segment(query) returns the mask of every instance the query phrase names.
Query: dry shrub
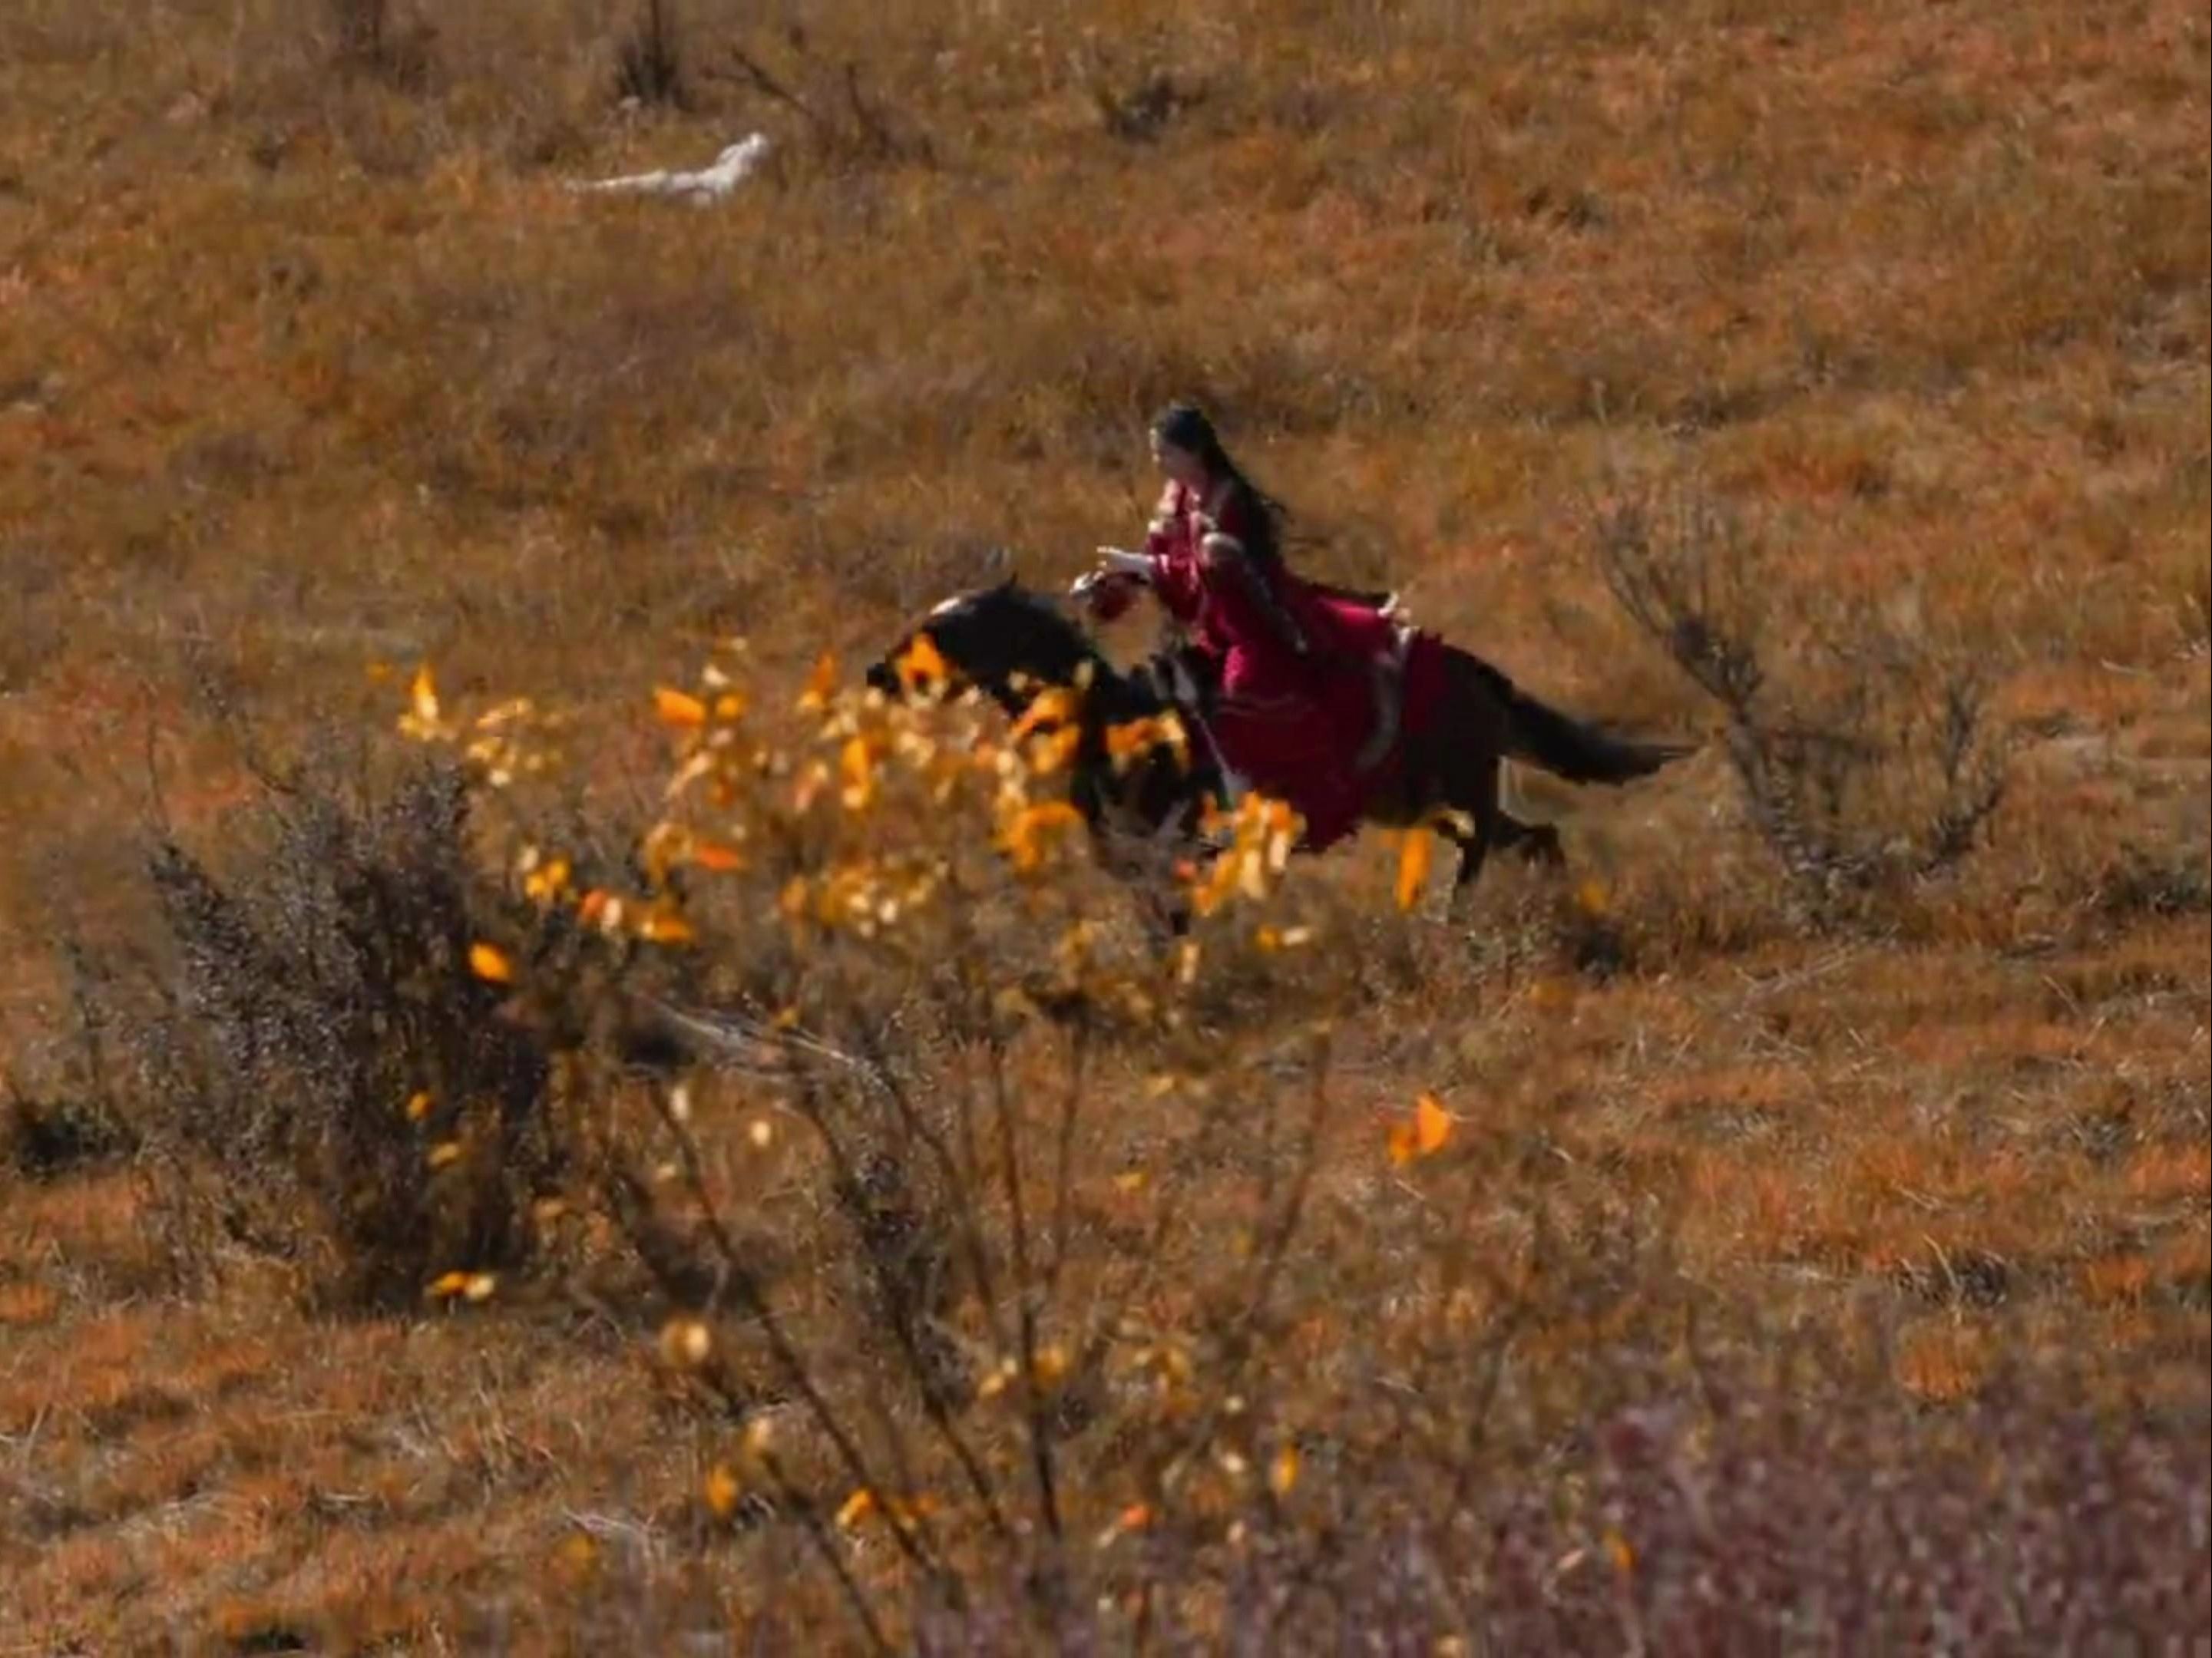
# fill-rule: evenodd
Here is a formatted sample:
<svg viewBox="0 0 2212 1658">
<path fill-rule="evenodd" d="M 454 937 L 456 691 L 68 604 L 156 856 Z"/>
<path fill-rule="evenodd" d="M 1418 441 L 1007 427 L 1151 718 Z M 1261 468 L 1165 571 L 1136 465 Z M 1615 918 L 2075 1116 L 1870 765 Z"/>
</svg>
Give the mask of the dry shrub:
<svg viewBox="0 0 2212 1658">
<path fill-rule="evenodd" d="M 1784 1335 L 1770 1309 L 1696 1282 L 1675 1260 L 1673 1166 L 1588 1160 L 1534 1107 L 1500 1101 L 1473 1123 L 1426 1101 L 1350 1171 L 1322 1153 L 1342 1133 L 1328 1069 L 1334 1012 L 1353 1005 L 1371 922 L 1288 874 L 1278 810 L 1248 801 L 1218 865 L 1179 874 L 1200 914 L 1192 938 L 1168 944 L 1094 860 L 1063 800 L 1071 706 L 1048 699 L 1011 734 L 972 698 L 905 705 L 838 689 L 825 665 L 790 718 L 756 704 L 733 657 L 653 699 L 675 738 L 666 815 L 645 830 L 627 867 L 543 834 L 529 710 L 460 714 L 420 682 L 409 728 L 457 749 L 520 827 L 500 855 L 517 905 L 473 957 L 548 1047 L 573 1100 L 562 1223 L 622 1237 L 651 1286 L 629 1290 L 702 1448 L 696 1540 L 790 1587 L 750 1631 L 821 1639 L 834 1602 L 857 1646 L 944 1651 L 1237 1639 L 1259 1650 L 1329 1650 L 1355 1631 L 1555 1651 L 1614 1640 L 1669 1649 L 1827 1639 L 2014 1644 L 2203 1619 L 2208 1578 L 2180 1544 L 2205 1529 L 2206 1486 L 2152 1424 L 2120 1434 L 2082 1414 L 2064 1377 L 1954 1363 L 1932 1420 L 1894 1393 L 1900 1312 L 1883 1303 L 1821 1341 Z M 657 1641 L 729 1626 L 704 1593 L 647 1604 L 635 1564 L 596 1551 L 577 1624 Z M 1606 949 L 1605 906 L 1585 895 L 1543 920 L 1553 951 Z M 2109 1495 L 2056 1520 L 2051 1494 L 2094 1474 Z M 1139 1093 L 1180 1102 L 1181 1116 L 1126 1118 L 1112 1103 Z M 2004 1521 L 1957 1502 L 1961 1484 L 1994 1480 Z M 459 1291 L 481 1264 L 455 1257 L 441 1279 Z M 1359 1340 L 1329 1333 L 1356 1307 Z M 938 674 L 925 644 L 908 677 Z"/>
<path fill-rule="evenodd" d="M 959 1609 L 977 1582 L 1006 1570 L 1030 1582 L 1032 1611 L 1050 1619 L 1094 1597 L 1077 1539 L 1160 1503 L 1214 1442 L 1224 1400 L 1257 1362 L 1329 1103 L 1320 1011 L 1333 975 L 1270 970 L 1311 952 L 1310 930 L 1279 909 L 1290 826 L 1279 808 L 1251 802 L 1224 862 L 1198 881 L 1199 931 L 1170 950 L 1092 859 L 1062 792 L 1073 729 L 1046 704 L 1009 739 L 995 711 L 971 698 L 902 705 L 838 689 L 824 665 L 793 719 L 753 705 L 732 660 L 714 661 L 692 689 L 662 689 L 658 712 L 678 734 L 666 817 L 646 830 L 628 881 L 538 837 L 510 848 L 512 878 L 542 920 L 493 939 L 478 968 L 514 985 L 520 1018 L 548 1038 L 578 1100 L 571 1211 L 605 1218 L 647 1269 L 666 1366 L 733 1432 L 702 1497 L 720 1521 L 795 1526 L 861 1627 L 885 1633 L 912 1610 L 885 1579 L 849 1559 L 841 1528 L 872 1527 L 920 1586 L 920 1608 Z M 1276 991 L 1273 1017 L 1246 1030 L 1204 1017 L 1206 981 L 1259 975 Z M 1133 1088 L 1188 1107 L 1158 1142 L 1128 1139 L 1104 1102 Z M 480 744 L 426 689 L 410 720 L 418 736 Z M 477 775 L 533 815 L 517 760 L 484 750 Z M 626 1084 L 623 1057 L 662 1038 L 668 1054 L 658 1075 Z M 1181 1327 L 1151 1328 L 1152 1299 L 1173 1282 Z M 580 930 L 605 948 L 562 957 L 545 942 Z M 1181 741 L 1170 726 L 1130 728 L 1136 744 Z"/>
<path fill-rule="evenodd" d="M 698 1469 L 690 1499 L 652 1517 L 651 1550 L 586 1531 L 544 1593 L 577 1631 L 640 1649 L 705 1636 L 948 1652 L 1158 1643 L 1322 1651 L 1360 1631 L 1425 1649 L 1449 1639 L 1528 1650 L 1969 1641 L 2000 1649 L 2203 1625 L 2207 1486 L 2160 1418 L 2098 1418 L 2063 1370 L 1963 1339 L 1923 1351 L 1911 1305 L 1878 1297 L 1814 1339 L 1758 1297 L 1686 1270 L 1677 1251 L 1686 1154 L 1662 1142 L 1592 1144 L 1531 1093 L 1501 1089 L 1474 1114 L 1425 1100 L 1378 1133 L 1346 1121 L 1330 1057 L 1368 978 L 1398 972 L 1358 883 L 1300 879 L 1279 807 L 1248 800 L 1213 864 L 1164 872 L 1200 912 L 1189 938 L 1169 940 L 1094 855 L 1064 797 L 1077 704 L 1048 695 L 1011 730 L 990 706 L 946 695 L 926 644 L 902 663 L 915 702 L 846 690 L 826 661 L 793 708 L 763 697 L 734 649 L 652 697 L 670 768 L 636 832 L 562 756 L 564 720 L 522 701 L 459 703 L 420 676 L 401 723 L 434 757 L 379 788 L 277 777 L 266 835 L 223 879 L 167 841 L 152 870 L 169 936 L 133 1033 L 158 1096 L 140 1104 L 158 1175 L 218 1225 L 183 1233 L 185 1247 L 289 1254 L 356 1302 L 519 1304 L 557 1287 L 656 1339 L 653 1376 Z M 1514 972 L 1623 947 L 1601 898 L 1530 891 Z M 718 1585 L 730 1574 L 764 1591 L 736 1612 Z M 1135 724 L 1130 751 L 1176 740 L 1172 726 Z"/>
<path fill-rule="evenodd" d="M 530 1202 L 553 1178 L 562 1151 L 547 1130 L 547 1065 L 531 1038 L 492 1017 L 500 999 L 464 965 L 493 897 L 469 865 L 466 796 L 451 767 L 423 766 L 377 780 L 326 762 L 270 780 L 261 811 L 238 814 L 222 855 L 206 859 L 167 835 L 157 836 L 146 858 L 149 895 L 161 932 L 142 958 L 105 975 L 103 1017 L 129 1048 L 126 1109 L 163 1181 L 185 1265 L 204 1267 L 222 1248 L 241 1247 L 291 1262 L 313 1299 L 358 1308 L 413 1304 L 440 1263 L 459 1256 L 495 1272 L 518 1266 L 532 1254 Z"/>
<path fill-rule="evenodd" d="M 645 104 L 683 107 L 688 100 L 681 34 L 673 0 L 644 0 L 617 50 L 616 85 L 619 96 Z"/>
<path fill-rule="evenodd" d="M 1987 714 L 1992 678 L 1988 657 L 1916 620 L 1899 626 L 1873 603 L 1841 593 L 1795 606 L 1766 544 L 1737 512 L 1693 488 L 1632 496 L 1599 512 L 1594 529 L 1597 562 L 1614 597 L 1636 623 L 1724 714 L 1729 757 L 1750 820 L 1814 914 L 1836 920 L 1911 883 L 1948 871 L 1975 848 L 2005 794 L 2007 746 Z"/>
</svg>

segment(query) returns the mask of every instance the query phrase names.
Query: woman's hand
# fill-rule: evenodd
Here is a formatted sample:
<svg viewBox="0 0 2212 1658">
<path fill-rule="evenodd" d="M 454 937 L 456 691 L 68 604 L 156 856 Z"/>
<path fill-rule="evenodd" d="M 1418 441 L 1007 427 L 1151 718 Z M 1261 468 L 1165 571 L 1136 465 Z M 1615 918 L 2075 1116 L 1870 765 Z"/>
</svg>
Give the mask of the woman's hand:
<svg viewBox="0 0 2212 1658">
<path fill-rule="evenodd" d="M 1112 623 L 1127 613 L 1136 598 L 1147 586 L 1142 579 L 1126 572 L 1101 569 L 1090 572 L 1077 579 L 1070 589 L 1070 596 L 1100 623 Z"/>
<path fill-rule="evenodd" d="M 1102 574 L 1132 577 L 1149 582 L 1154 573 L 1153 561 L 1148 554 L 1101 545 L 1097 550 L 1101 562 Z"/>
</svg>

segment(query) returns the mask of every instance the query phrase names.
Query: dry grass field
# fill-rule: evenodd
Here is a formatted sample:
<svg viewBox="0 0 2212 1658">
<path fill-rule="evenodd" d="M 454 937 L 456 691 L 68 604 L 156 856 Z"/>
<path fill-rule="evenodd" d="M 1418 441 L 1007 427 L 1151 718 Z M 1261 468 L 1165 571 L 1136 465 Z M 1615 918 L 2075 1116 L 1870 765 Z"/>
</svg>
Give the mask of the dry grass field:
<svg viewBox="0 0 2212 1658">
<path fill-rule="evenodd" d="M 2198 1651 L 2212 1636 L 2212 989 L 2211 31 L 2200 5 L 1686 0 L 668 3 L 659 40 L 631 0 L 9 1 L 0 24 L 0 1653 L 924 1651 Z M 1401 586 L 1418 617 L 1568 708 L 1703 741 L 1694 758 L 1617 794 L 1526 784 L 1568 847 L 1566 882 L 1499 861 L 1456 914 L 1378 836 L 1238 890 L 1164 967 L 1081 851 L 943 756 L 1006 738 L 996 716 L 798 705 L 823 652 L 850 677 L 931 603 L 1009 572 L 1057 587 L 1148 510 L 1145 417 L 1177 394 L 1208 403 L 1322 574 Z M 626 859 L 700 710 L 669 696 L 734 635 L 749 732 L 790 759 L 715 798 L 745 854 L 690 842 L 693 938 L 641 944 L 631 975 L 548 882 L 501 874 L 526 834 L 632 900 L 658 859 Z M 562 766 L 458 809 L 397 726 L 419 663 L 463 724 L 516 695 L 570 711 Z M 785 1015 L 769 1050 L 819 1032 L 866 1066 L 652 1073 L 623 1027 L 637 983 Z M 757 127 L 772 161 L 714 206 L 571 192 L 568 180 L 705 161 Z M 1765 683 L 1735 702 L 1699 685 L 1730 643 L 1755 650 Z M 908 908 L 856 930 L 852 891 Z"/>
</svg>

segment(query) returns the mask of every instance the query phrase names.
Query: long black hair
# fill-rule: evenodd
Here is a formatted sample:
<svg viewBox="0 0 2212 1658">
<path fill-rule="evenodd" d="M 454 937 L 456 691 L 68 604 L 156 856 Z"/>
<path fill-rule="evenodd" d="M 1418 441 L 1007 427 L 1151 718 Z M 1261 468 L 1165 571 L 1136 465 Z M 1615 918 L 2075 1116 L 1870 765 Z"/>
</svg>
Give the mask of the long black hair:
<svg viewBox="0 0 2212 1658">
<path fill-rule="evenodd" d="M 1289 514 L 1279 501 L 1255 485 L 1227 451 L 1209 416 L 1194 404 L 1182 402 L 1170 404 L 1155 417 L 1151 430 L 1160 442 L 1195 455 L 1212 479 L 1227 481 L 1231 492 L 1239 497 L 1253 527 L 1245 538 L 1247 552 L 1255 562 L 1271 569 L 1281 568 L 1280 523 Z"/>
</svg>

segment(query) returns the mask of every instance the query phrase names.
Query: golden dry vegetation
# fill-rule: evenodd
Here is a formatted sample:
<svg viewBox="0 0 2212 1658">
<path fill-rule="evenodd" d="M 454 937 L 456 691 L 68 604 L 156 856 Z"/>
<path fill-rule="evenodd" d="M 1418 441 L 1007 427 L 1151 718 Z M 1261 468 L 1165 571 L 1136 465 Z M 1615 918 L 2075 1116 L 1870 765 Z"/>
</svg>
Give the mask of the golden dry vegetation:
<svg viewBox="0 0 2212 1658">
<path fill-rule="evenodd" d="M 1420 1651 L 1725 1643 L 1695 1612 L 1700 1547 L 1738 1562 L 1749 1605 L 1820 1575 L 1832 1612 L 1895 1565 L 1941 1606 L 1982 1606 L 1972 1526 L 1917 1554 L 1863 1515 L 1954 1465 L 2023 1538 L 1987 1623 L 1887 1625 L 1873 1643 L 2048 1649 L 2125 1625 L 2146 1650 L 2205 1639 L 2204 1491 L 2082 1473 L 2076 1406 L 2141 1458 L 2203 1461 L 2212 1326 L 2208 987 L 2212 457 L 2206 18 L 2187 4 L 1250 3 L 675 5 L 681 97 L 618 100 L 641 60 L 629 6 L 13 3 L 0 22 L 0 1041 L 14 1133 L 0 1176 L 0 1653 L 252 1650 L 811 1650 L 866 1636 L 1018 1649 L 1081 1586 L 1107 1650 L 1362 1626 Z M 1156 981 L 1115 894 L 1056 838 L 1039 869 L 989 873 L 992 816 L 927 807 L 911 731 L 804 810 L 754 802 L 813 879 L 973 851 L 975 907 L 894 939 L 752 943 L 778 892 L 702 917 L 701 973 L 886 1043 L 885 1065 L 1008 1135 L 944 1164 L 975 1189 L 893 1192 L 915 1123 L 867 1117 L 878 1156 L 816 1142 L 864 1096 L 702 1076 L 686 1119 L 612 1062 L 562 1069 L 564 1147 L 502 1181 L 386 1026 L 357 1042 L 390 1120 L 360 1142 L 282 1139 L 256 1060 L 202 1056 L 196 1129 L 105 1011 L 136 950 L 167 963 L 199 913 L 143 874 L 154 823 L 280 917 L 324 902 L 264 772 L 392 732 L 418 661 L 469 717 L 514 693 L 578 709 L 568 825 L 649 823 L 672 733 L 652 704 L 734 633 L 759 721 L 803 758 L 817 714 L 793 708 L 821 652 L 865 662 L 934 600 L 1006 570 L 1056 586 L 1142 517 L 1144 416 L 1179 393 L 1207 401 L 1327 574 L 1401 585 L 1419 617 L 1565 706 L 1715 739 L 1662 778 L 1601 799 L 1528 784 L 1576 865 L 1567 888 L 1498 864 L 1455 916 L 1436 890 L 1400 914 L 1389 853 L 1359 846 L 1216 918 L 1198 981 Z M 1890 747 L 1834 808 L 1873 847 L 1925 821 L 1929 688 L 1972 666 L 2008 787 L 1971 853 L 1838 906 L 1792 885 L 1725 755 L 1724 716 L 1607 590 L 1603 554 L 1671 557 L 1684 497 L 1724 507 L 1742 548 L 1728 618 L 1759 630 L 1775 693 L 1814 718 L 1871 676 L 1863 729 Z M 704 160 L 756 125 L 777 140 L 769 168 L 713 209 L 571 194 L 565 180 Z M 1636 1481 L 1658 1401 L 1715 1472 L 1695 1526 Z M 1036 1004 L 1077 919 L 1106 937 L 1072 982 L 1126 1009 L 1079 1047 Z M 919 1320 L 872 1225 L 895 1210 L 965 1263 Z M 746 1260 L 826 1403 L 811 1416 L 757 1309 L 728 1298 Z M 544 1020 L 619 1001 L 570 962 Z M 932 1321 L 953 1331 L 975 1376 L 939 1389 Z M 398 1221 L 345 1210 L 370 1164 Z M 487 900 L 520 960 L 536 912 Z M 1042 1204 L 1018 1244 L 1005 1190 Z M 1809 1612 L 1803 1649 L 1852 1647 Z M 992 1183 L 1018 1140 L 1034 1181 Z"/>
</svg>

